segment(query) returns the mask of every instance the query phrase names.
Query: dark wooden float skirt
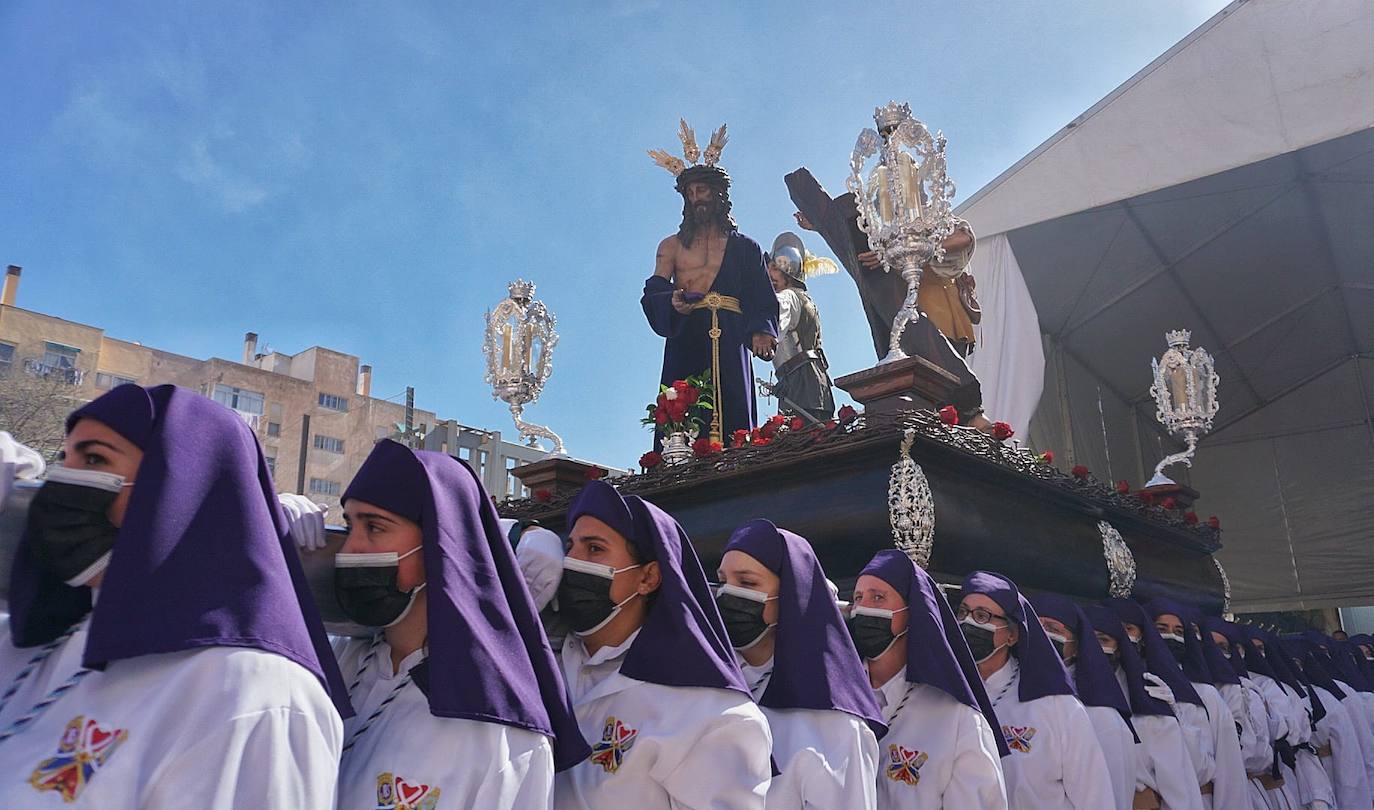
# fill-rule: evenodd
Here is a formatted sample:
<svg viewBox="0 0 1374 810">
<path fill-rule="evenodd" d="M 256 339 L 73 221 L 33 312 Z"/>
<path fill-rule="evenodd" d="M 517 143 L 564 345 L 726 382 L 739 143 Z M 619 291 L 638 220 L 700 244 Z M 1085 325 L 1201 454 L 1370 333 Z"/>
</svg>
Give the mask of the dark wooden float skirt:
<svg viewBox="0 0 1374 810">
<path fill-rule="evenodd" d="M 1222 611 L 1222 582 L 1211 555 L 1220 548 L 1219 532 L 1203 524 L 1186 524 L 1181 514 L 1146 504 L 1089 477 L 1083 481 L 1041 462 L 1028 451 L 1010 447 L 972 429 L 945 426 L 931 410 L 865 415 L 835 429 L 785 433 L 766 446 L 740 448 L 675 467 L 663 467 L 612 481 L 622 493 L 642 496 L 672 514 L 689 534 L 711 579 L 730 532 L 749 519 L 764 517 L 809 539 L 829 576 L 845 589 L 875 552 L 892 546 L 888 502 L 890 468 L 898 461 L 903 431 L 916 431 L 911 456 L 922 467 L 932 489 L 936 516 L 931 572 L 941 581 L 956 582 L 971 570 L 984 569 L 1004 573 L 1026 590 L 1047 590 L 1095 601 L 1108 596 L 1108 576 L 1098 522 L 1105 520 L 1118 530 L 1134 554 L 1137 566 L 1136 598 L 1167 595 L 1195 603 L 1211 614 Z M 507 501 L 498 507 L 503 517 L 534 519 L 556 532 L 565 533 L 564 515 L 575 493 L 569 487 L 537 499 Z"/>
</svg>

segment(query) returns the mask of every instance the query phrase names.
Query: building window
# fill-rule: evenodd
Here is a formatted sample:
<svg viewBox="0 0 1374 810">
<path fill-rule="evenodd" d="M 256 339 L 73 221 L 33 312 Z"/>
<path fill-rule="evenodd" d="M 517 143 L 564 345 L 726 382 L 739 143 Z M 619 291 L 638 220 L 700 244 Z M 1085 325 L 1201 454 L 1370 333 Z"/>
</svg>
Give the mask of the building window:
<svg viewBox="0 0 1374 810">
<path fill-rule="evenodd" d="M 332 453 L 340 454 L 344 453 L 344 448 L 345 444 L 343 439 L 316 434 L 313 440 L 314 448 Z"/>
<path fill-rule="evenodd" d="M 96 377 L 96 387 L 103 389 L 111 389 L 126 384 L 132 384 L 136 383 L 136 379 L 114 374 L 102 372 L 97 372 Z"/>
<path fill-rule="evenodd" d="M 7 376 L 12 367 L 16 346 L 6 343 L 0 343 L 0 376 Z"/>
<path fill-rule="evenodd" d="M 220 384 L 216 384 L 212 398 L 217 402 L 241 413 L 261 415 L 264 409 L 264 395 L 261 393 Z"/>
<path fill-rule="evenodd" d="M 270 475 L 271 473 L 274 477 L 276 473 L 275 465 L 276 465 L 276 456 L 266 456 L 265 459 Z"/>
<path fill-rule="evenodd" d="M 342 486 L 339 482 L 325 479 L 314 478 L 312 477 L 309 482 L 309 490 L 311 494 L 331 496 L 338 496 L 342 490 Z"/>
<path fill-rule="evenodd" d="M 267 426 L 267 436 L 273 438 L 278 438 L 280 435 L 281 424 L 277 422 L 269 422 Z"/>
<path fill-rule="evenodd" d="M 318 398 L 318 404 L 322 407 L 332 410 L 342 412 L 347 412 L 348 408 L 348 401 L 346 397 L 324 393 L 319 393 Z"/>
<path fill-rule="evenodd" d="M 45 347 L 43 363 L 53 369 L 62 370 L 74 369 L 81 349 L 60 344 L 45 342 Z"/>
</svg>

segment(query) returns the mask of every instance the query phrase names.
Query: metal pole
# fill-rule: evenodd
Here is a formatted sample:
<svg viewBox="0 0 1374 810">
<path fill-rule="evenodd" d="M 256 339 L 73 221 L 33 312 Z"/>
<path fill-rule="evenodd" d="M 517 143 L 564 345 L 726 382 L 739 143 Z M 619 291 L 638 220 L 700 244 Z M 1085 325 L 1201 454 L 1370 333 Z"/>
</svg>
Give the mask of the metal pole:
<svg viewBox="0 0 1374 810">
<path fill-rule="evenodd" d="M 306 469 L 310 431 L 310 414 L 304 414 L 302 420 L 297 485 L 297 494 L 305 495 Z"/>
<path fill-rule="evenodd" d="M 414 410 L 414 388 L 407 385 L 406 390 L 405 417 L 404 421 L 406 442 L 408 447 L 415 449 L 415 443 L 413 430 Z"/>
</svg>

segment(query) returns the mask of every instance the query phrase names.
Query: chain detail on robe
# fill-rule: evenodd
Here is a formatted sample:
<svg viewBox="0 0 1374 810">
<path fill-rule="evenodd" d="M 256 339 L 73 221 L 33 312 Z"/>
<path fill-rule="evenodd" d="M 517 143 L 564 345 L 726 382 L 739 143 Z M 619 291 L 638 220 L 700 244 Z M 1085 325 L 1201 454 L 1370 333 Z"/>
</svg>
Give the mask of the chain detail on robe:
<svg viewBox="0 0 1374 810">
<path fill-rule="evenodd" d="M 704 298 L 693 305 L 692 310 L 709 309 L 711 313 L 711 328 L 708 334 L 712 344 L 712 363 L 713 411 L 709 441 L 723 443 L 723 405 L 720 386 L 720 354 L 719 349 L 722 332 L 719 324 L 718 313 L 721 309 L 736 314 L 742 314 L 742 308 L 739 299 L 712 291 L 706 294 Z"/>
</svg>

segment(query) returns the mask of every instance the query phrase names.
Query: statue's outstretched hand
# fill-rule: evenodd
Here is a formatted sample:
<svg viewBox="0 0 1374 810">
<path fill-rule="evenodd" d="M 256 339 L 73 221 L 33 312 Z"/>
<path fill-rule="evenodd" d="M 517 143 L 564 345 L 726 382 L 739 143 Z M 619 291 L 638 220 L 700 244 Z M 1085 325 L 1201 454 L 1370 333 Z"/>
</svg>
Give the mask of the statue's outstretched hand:
<svg viewBox="0 0 1374 810">
<path fill-rule="evenodd" d="M 857 258 L 864 267 L 871 270 L 881 268 L 881 260 L 875 250 L 858 253 Z"/>
<path fill-rule="evenodd" d="M 763 333 L 754 333 L 752 337 L 752 350 L 754 355 L 765 361 L 769 361 L 773 359 L 777 344 L 777 340 L 774 336 Z"/>
</svg>

